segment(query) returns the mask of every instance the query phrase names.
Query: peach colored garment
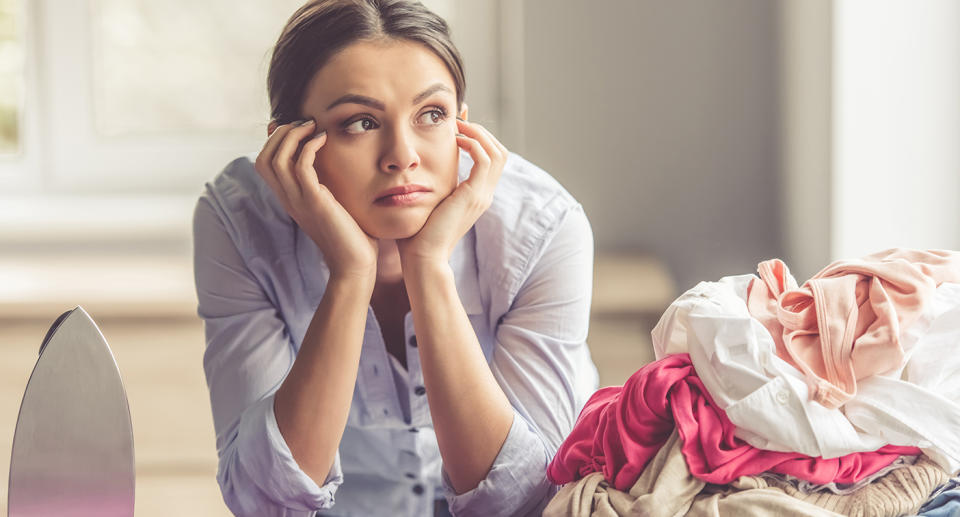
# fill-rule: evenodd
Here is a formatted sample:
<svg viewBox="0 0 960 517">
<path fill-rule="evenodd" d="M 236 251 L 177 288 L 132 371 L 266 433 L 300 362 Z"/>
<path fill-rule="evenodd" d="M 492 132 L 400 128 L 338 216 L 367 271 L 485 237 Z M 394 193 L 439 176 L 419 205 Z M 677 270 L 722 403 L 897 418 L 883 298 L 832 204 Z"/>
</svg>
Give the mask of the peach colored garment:
<svg viewBox="0 0 960 517">
<path fill-rule="evenodd" d="M 777 258 L 758 264 L 759 278 L 750 283 L 748 298 L 748 309 L 771 333 L 777 346 L 777 355 L 803 372 L 810 387 L 811 398 L 829 408 L 839 408 L 856 394 L 858 380 L 902 367 L 905 357 L 900 332 L 922 321 L 926 301 L 931 299 L 937 286 L 944 282 L 960 282 L 960 253 L 952 251 L 900 249 L 896 248 L 869 255 L 861 259 L 835 261 L 799 287 L 785 264 Z"/>
</svg>

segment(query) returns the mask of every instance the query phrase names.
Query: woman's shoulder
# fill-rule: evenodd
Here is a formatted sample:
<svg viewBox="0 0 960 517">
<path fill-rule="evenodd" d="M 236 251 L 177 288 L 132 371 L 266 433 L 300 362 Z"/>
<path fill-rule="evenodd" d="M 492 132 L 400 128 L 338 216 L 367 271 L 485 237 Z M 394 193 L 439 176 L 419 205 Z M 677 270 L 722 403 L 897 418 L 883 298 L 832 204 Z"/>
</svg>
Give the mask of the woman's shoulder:
<svg viewBox="0 0 960 517">
<path fill-rule="evenodd" d="M 257 206 L 262 212 L 274 215 L 282 212 L 282 208 L 274 196 L 270 195 L 269 189 L 256 170 L 254 164 L 256 153 L 237 157 L 230 162 L 206 184 L 201 197 L 210 197 L 230 208 L 249 203 Z"/>
<path fill-rule="evenodd" d="M 481 270 L 494 275 L 500 283 L 514 289 L 525 280 L 568 217 L 584 217 L 580 204 L 557 180 L 544 170 L 516 153 L 511 153 L 506 163 L 495 192 L 492 204 L 477 221 L 474 227 L 476 232 L 478 265 Z M 463 167 L 468 175 L 472 161 L 461 159 L 461 179 L 465 178 Z"/>
<path fill-rule="evenodd" d="M 278 245 L 277 239 L 293 228 L 293 222 L 286 213 L 279 201 L 259 175 L 254 166 L 256 153 L 238 157 L 231 161 L 205 185 L 199 197 L 198 204 L 208 204 L 215 211 L 237 245 L 242 248 L 254 245 L 262 237 L 268 237 L 272 247 Z"/>
<path fill-rule="evenodd" d="M 551 175 L 539 166 L 532 163 L 519 154 L 511 152 L 506 163 L 499 183 L 496 189 L 494 203 L 501 210 L 520 207 L 543 209 L 553 212 L 565 210 L 579 205 L 573 196 Z"/>
<path fill-rule="evenodd" d="M 511 152 L 498 182 L 491 205 L 477 223 L 481 225 L 497 227 L 502 230 L 521 234 L 542 232 L 557 224 L 567 212 L 581 207 L 574 197 L 551 175 L 519 154 Z M 460 180 L 467 179 L 472 165 L 472 160 L 467 153 L 461 150 L 460 173 Z"/>
</svg>

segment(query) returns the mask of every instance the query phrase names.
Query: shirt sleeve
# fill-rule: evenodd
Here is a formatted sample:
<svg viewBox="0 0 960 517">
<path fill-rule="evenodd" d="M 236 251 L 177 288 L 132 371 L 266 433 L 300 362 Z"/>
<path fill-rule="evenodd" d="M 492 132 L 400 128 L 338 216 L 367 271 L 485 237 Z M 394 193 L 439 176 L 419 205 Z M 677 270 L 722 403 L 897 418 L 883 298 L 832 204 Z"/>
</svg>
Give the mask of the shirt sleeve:
<svg viewBox="0 0 960 517">
<path fill-rule="evenodd" d="M 299 468 L 278 428 L 273 407 L 274 395 L 293 363 L 295 354 L 286 326 L 240 254 L 215 206 L 215 201 L 203 195 L 196 206 L 193 222 L 194 242 L 194 272 L 199 305 L 198 314 L 204 322 L 205 338 L 204 368 L 213 412 L 219 461 L 217 478 L 225 503 L 234 514 L 240 516 L 306 516 L 333 506 L 336 489 L 343 481 L 339 452 L 323 486 L 319 486 Z"/>
<path fill-rule="evenodd" d="M 593 267 L 593 234 L 585 214 L 578 206 L 567 213 L 519 290 L 509 311 L 503 316 L 496 332 L 497 343 L 491 363 L 492 372 L 514 408 L 514 420 L 507 437 L 487 476 L 473 490 L 456 495 L 444 471 L 443 481 L 451 511 L 456 516 L 539 515 L 558 489 L 546 478 L 546 468 L 562 442 L 572 429 L 579 411 L 588 397 L 597 387 L 598 377 L 586 344 L 592 291 Z"/>
</svg>

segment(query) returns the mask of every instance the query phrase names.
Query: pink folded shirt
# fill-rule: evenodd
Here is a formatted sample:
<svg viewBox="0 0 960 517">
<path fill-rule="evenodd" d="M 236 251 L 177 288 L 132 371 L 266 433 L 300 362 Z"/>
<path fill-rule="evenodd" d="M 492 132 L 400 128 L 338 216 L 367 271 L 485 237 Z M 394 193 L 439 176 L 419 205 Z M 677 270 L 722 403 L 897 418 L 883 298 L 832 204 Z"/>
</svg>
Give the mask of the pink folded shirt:
<svg viewBox="0 0 960 517">
<path fill-rule="evenodd" d="M 831 409 L 838 408 L 856 395 L 858 380 L 897 369 L 903 364 L 905 356 L 900 333 L 912 325 L 927 323 L 922 321 L 924 310 L 941 283 L 960 281 L 960 252 L 931 250 L 890 249 L 855 260 L 843 260 L 832 263 L 799 287 L 785 264 L 777 258 L 758 264 L 759 280 L 754 280 L 749 287 L 748 306 L 750 313 L 770 331 L 777 346 L 777 355 L 804 373 L 812 399 Z"/>
<path fill-rule="evenodd" d="M 735 428 L 722 410 L 715 405 L 695 372 L 688 354 L 674 354 L 647 365 L 632 375 L 622 387 L 607 387 L 596 391 L 582 410 L 573 429 L 548 467 L 547 476 L 557 485 L 574 481 L 593 472 L 602 472 L 606 480 L 619 490 L 628 491 L 676 426 L 683 444 L 682 452 L 693 475 L 709 483 L 728 484 L 742 475 L 752 475 L 767 471 L 790 475 L 815 484 L 854 483 L 886 467 L 902 455 L 919 455 L 919 449 L 912 447 L 886 446 L 874 452 L 855 453 L 832 459 L 815 458 L 796 453 L 775 452 L 756 448 L 734 436 Z"/>
</svg>

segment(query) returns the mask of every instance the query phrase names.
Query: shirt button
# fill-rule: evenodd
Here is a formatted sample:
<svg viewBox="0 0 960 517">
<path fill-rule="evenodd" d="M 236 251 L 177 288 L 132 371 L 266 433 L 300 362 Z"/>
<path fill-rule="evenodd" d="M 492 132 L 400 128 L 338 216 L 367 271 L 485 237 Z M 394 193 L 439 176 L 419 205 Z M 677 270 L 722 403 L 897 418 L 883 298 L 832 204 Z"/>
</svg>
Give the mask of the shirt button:
<svg viewBox="0 0 960 517">
<path fill-rule="evenodd" d="M 781 404 L 786 405 L 789 400 L 789 396 L 788 392 L 784 390 L 777 393 L 775 397 L 777 401 Z"/>
<path fill-rule="evenodd" d="M 418 483 L 418 484 L 414 485 L 412 489 L 413 493 L 417 495 L 421 495 L 423 494 L 425 490 L 423 485 Z"/>
<path fill-rule="evenodd" d="M 420 396 L 424 395 L 426 391 L 425 387 L 421 386 L 417 386 L 414 390 L 415 394 L 419 396 Z"/>
<path fill-rule="evenodd" d="M 405 473 L 405 476 L 410 479 L 415 479 L 415 474 L 410 472 L 406 472 L 408 473 Z"/>
<path fill-rule="evenodd" d="M 411 336 L 409 339 L 409 345 L 412 347 L 417 347 L 417 340 L 416 335 L 411 335 Z"/>
</svg>

